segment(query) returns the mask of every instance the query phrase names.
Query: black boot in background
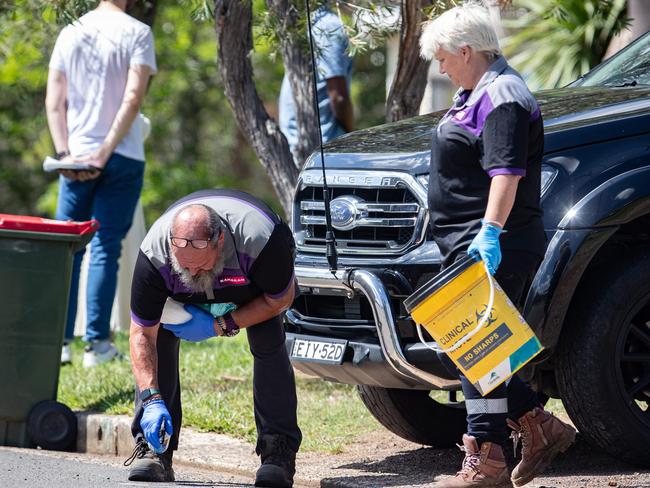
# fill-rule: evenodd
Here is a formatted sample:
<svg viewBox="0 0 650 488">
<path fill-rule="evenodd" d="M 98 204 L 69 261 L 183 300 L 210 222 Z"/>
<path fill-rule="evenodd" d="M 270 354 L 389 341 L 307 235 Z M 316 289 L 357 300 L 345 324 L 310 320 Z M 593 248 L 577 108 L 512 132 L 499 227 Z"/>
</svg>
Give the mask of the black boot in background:
<svg viewBox="0 0 650 488">
<path fill-rule="evenodd" d="M 256 453 L 261 456 L 261 465 L 256 474 L 255 487 L 278 488 L 291 488 L 293 485 L 293 477 L 295 473 L 295 461 L 296 453 L 288 447 L 287 436 L 281 435 L 267 434 L 261 436 L 257 444 Z"/>
</svg>

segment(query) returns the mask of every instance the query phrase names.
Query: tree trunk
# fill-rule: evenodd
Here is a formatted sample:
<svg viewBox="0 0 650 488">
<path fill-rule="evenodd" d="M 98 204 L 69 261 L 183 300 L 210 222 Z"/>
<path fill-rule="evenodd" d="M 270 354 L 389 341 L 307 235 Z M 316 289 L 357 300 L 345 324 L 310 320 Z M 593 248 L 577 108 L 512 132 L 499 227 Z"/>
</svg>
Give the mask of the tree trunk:
<svg viewBox="0 0 650 488">
<path fill-rule="evenodd" d="M 314 95 L 312 73 L 307 33 L 299 28 L 301 17 L 306 11 L 297 6 L 296 2 L 285 0 L 267 0 L 267 6 L 278 23 L 278 29 L 282 33 L 280 37 L 281 50 L 285 72 L 288 77 L 294 98 L 298 133 L 298 144 L 295 149 L 296 165 L 301 168 L 305 160 L 318 145 L 318 120 L 314 103 Z"/>
<path fill-rule="evenodd" d="M 247 184 L 253 175 L 251 166 L 247 158 L 248 152 L 248 142 L 246 138 L 240 130 L 236 130 L 234 136 L 234 142 L 228 158 L 229 166 L 232 176 L 236 181 L 247 182 Z"/>
<path fill-rule="evenodd" d="M 419 56 L 419 40 L 422 24 L 426 19 L 423 9 L 432 4 L 432 0 L 402 0 L 400 8 L 402 21 L 401 26 L 398 64 L 387 100 L 386 117 L 387 122 L 396 121 L 409 116 L 417 115 L 427 81 L 428 64 Z"/>
<path fill-rule="evenodd" d="M 219 70 L 223 81 L 225 93 L 239 127 L 250 143 L 270 178 L 280 201 L 287 215 L 290 215 L 293 193 L 298 174 L 298 169 L 293 160 L 288 144 L 277 123 L 267 113 L 255 87 L 250 56 L 252 49 L 252 5 L 250 0 L 215 0 L 215 25 L 218 43 Z"/>
</svg>

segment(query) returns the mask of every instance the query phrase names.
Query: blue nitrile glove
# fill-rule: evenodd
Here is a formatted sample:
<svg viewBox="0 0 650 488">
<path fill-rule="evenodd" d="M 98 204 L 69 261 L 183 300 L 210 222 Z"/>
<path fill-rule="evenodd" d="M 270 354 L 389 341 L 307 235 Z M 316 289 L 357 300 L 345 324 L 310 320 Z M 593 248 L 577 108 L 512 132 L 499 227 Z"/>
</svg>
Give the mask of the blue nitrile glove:
<svg viewBox="0 0 650 488">
<path fill-rule="evenodd" d="M 161 454 L 165 452 L 168 445 L 168 441 L 161 445 L 161 431 L 164 425 L 164 432 L 170 437 L 173 433 L 172 420 L 166 405 L 162 399 L 155 399 L 145 403 L 144 410 L 140 423 L 141 429 L 150 448 L 157 454 Z"/>
<path fill-rule="evenodd" d="M 468 248 L 467 253 L 471 255 L 480 257 L 485 262 L 490 273 L 494 275 L 498 268 L 501 261 L 502 256 L 500 248 L 499 237 L 503 229 L 491 223 L 482 221 L 482 228 L 473 240 Z"/>
<path fill-rule="evenodd" d="M 184 323 L 174 324 L 162 323 L 162 327 L 172 332 L 176 336 L 187 341 L 198 342 L 213 337 L 217 335 L 214 328 L 214 317 L 209 313 L 194 305 L 186 304 L 183 308 L 193 317 Z"/>
</svg>

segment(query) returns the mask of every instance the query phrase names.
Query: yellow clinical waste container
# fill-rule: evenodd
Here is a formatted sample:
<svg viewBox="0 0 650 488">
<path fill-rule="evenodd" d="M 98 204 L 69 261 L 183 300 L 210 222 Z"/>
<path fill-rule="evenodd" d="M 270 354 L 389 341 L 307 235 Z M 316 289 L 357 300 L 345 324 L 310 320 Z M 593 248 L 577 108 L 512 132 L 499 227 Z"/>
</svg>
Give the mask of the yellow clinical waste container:
<svg viewBox="0 0 650 488">
<path fill-rule="evenodd" d="M 405 302 L 405 307 L 415 322 L 425 328 L 437 343 L 436 352 L 445 352 L 481 394 L 485 395 L 509 378 L 542 350 L 542 346 L 532 330 L 493 277 L 487 271 L 483 262 L 468 256 L 455 263 L 414 292 Z"/>
</svg>

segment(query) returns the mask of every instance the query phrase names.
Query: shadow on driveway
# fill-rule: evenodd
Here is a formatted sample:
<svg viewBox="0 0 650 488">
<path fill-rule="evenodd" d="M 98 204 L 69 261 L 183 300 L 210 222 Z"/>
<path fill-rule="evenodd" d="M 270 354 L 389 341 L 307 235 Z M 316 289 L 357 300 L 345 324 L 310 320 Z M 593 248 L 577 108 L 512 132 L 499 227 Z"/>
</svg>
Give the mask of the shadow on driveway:
<svg viewBox="0 0 650 488">
<path fill-rule="evenodd" d="M 321 481 L 321 487 L 335 487 L 339 488 L 356 487 L 372 488 L 379 487 L 427 487 L 433 484 L 437 476 L 445 476 L 454 475 L 461 465 L 463 454 L 460 450 L 450 449 L 417 448 L 409 451 L 402 451 L 379 460 L 363 460 L 331 468 L 332 472 L 338 469 L 354 470 L 365 474 L 326 478 Z M 582 437 L 578 436 L 576 442 L 566 453 L 559 455 L 545 473 L 534 480 L 529 486 L 549 488 L 557 486 L 567 487 L 589 487 L 606 486 L 650 488 L 650 470 L 641 471 L 633 466 L 614 459 L 606 454 L 591 447 Z M 511 447 L 506 453 L 512 468 L 519 460 L 513 459 Z"/>
</svg>

